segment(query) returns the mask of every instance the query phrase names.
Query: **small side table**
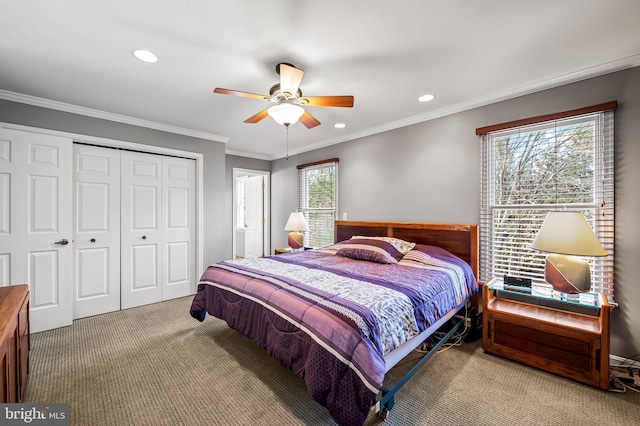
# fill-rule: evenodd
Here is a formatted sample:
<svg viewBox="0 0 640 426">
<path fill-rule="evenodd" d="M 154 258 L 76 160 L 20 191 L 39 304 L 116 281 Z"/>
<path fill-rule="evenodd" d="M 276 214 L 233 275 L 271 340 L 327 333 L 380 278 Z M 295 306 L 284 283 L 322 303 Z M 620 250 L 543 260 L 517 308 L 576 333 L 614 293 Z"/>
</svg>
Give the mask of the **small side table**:
<svg viewBox="0 0 640 426">
<path fill-rule="evenodd" d="M 289 247 L 286 247 L 282 248 L 275 248 L 274 253 L 274 255 L 280 255 L 278 254 L 288 253 L 292 251 L 293 250 Z"/>
<path fill-rule="evenodd" d="M 581 294 L 577 300 L 567 300 L 567 295 L 556 292 L 546 283 L 533 283 L 531 291 L 526 293 L 505 289 L 501 278 L 496 278 L 483 287 L 483 339 L 482 346 L 485 351 L 590 385 L 607 390 L 609 386 L 610 308 L 604 294 Z"/>
</svg>

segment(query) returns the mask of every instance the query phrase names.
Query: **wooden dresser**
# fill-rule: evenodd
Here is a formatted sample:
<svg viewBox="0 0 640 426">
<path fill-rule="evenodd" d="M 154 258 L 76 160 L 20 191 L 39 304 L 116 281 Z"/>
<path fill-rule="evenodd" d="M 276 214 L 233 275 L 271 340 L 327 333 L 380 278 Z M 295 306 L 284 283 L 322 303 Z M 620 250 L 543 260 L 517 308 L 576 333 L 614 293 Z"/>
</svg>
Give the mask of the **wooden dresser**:
<svg viewBox="0 0 640 426">
<path fill-rule="evenodd" d="M 29 324 L 29 287 L 25 285 L 14 285 L 0 288 L 0 402 L 5 403 L 23 403 L 29 377 L 29 353 L 30 347 Z"/>
</svg>

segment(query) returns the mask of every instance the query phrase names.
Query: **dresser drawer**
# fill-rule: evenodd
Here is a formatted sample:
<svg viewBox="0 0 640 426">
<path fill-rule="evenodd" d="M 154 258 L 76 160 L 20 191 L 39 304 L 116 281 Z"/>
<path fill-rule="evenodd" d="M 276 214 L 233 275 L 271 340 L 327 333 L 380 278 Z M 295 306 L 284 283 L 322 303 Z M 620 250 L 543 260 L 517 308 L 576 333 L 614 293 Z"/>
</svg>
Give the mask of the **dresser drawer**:
<svg viewBox="0 0 640 426">
<path fill-rule="evenodd" d="M 496 320 L 493 324 L 494 328 L 493 343 L 514 349 L 528 356 L 535 357 L 550 363 L 560 364 L 572 368 L 588 372 L 593 368 L 595 357 L 595 351 L 592 343 L 587 340 L 583 340 L 560 336 L 556 334 L 514 325 L 503 321 Z"/>
</svg>

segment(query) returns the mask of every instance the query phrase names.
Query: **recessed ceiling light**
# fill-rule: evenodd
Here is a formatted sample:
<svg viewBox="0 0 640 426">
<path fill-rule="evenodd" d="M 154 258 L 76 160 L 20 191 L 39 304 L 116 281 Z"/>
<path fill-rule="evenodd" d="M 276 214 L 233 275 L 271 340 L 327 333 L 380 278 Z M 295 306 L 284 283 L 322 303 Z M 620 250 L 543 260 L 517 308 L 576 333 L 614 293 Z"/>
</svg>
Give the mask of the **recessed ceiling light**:
<svg viewBox="0 0 640 426">
<path fill-rule="evenodd" d="M 144 62 L 150 63 L 154 63 L 158 62 L 158 57 L 153 53 L 147 50 L 141 49 L 137 49 L 132 52 L 135 57 Z"/>
<path fill-rule="evenodd" d="M 436 97 L 435 96 L 431 94 L 427 94 L 419 97 L 418 100 L 420 102 L 427 102 L 432 100 Z"/>
<path fill-rule="evenodd" d="M 336 128 L 341 129 L 346 127 L 346 124 L 342 123 L 337 123 L 333 126 Z"/>
</svg>

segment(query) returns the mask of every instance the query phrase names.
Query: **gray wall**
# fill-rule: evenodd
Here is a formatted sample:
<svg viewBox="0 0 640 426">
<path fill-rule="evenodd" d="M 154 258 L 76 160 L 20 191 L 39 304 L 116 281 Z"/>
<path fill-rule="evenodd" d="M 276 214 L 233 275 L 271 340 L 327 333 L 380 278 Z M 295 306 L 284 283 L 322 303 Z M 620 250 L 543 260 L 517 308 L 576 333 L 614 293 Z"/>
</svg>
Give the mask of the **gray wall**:
<svg viewBox="0 0 640 426">
<path fill-rule="evenodd" d="M 99 137 L 176 149 L 203 154 L 203 177 L 204 181 L 203 196 L 204 227 L 203 234 L 203 261 L 205 265 L 227 258 L 230 253 L 231 238 L 227 228 L 222 227 L 225 217 L 225 201 L 224 197 L 225 183 L 225 145 L 221 143 L 200 139 L 84 116 L 18 103 L 0 100 L 0 122 L 5 122 L 72 133 Z"/>
<path fill-rule="evenodd" d="M 475 134 L 476 128 L 508 121 L 588 106 L 613 100 L 619 101 L 615 117 L 616 204 L 615 299 L 620 306 L 612 311 L 611 338 L 611 354 L 628 357 L 640 353 L 640 261 L 640 228 L 637 217 L 640 207 L 640 192 L 637 187 L 640 178 L 640 67 L 630 69 L 551 89 L 376 135 L 277 160 L 272 163 L 272 247 L 286 246 L 286 233 L 283 229 L 289 213 L 297 208 L 297 180 L 296 165 L 339 156 L 339 219 L 345 211 L 352 220 L 426 221 L 435 222 L 460 222 L 479 223 L 479 139 Z"/>
<path fill-rule="evenodd" d="M 30 126 L 196 152 L 204 154 L 204 262 L 206 264 L 231 257 L 232 167 L 271 171 L 271 234 L 272 248 L 286 246 L 286 233 L 283 229 L 290 212 L 297 209 L 297 165 L 339 156 L 339 218 L 346 211 L 349 219 L 370 220 L 451 222 L 477 223 L 479 218 L 479 141 L 475 134 L 475 128 L 498 123 L 615 100 L 619 102 L 615 121 L 616 143 L 616 300 L 620 306 L 612 312 L 611 353 L 627 357 L 640 353 L 640 328 L 632 326 L 640 323 L 640 284 L 636 281 L 640 274 L 640 230 L 636 218 L 640 205 L 640 193 L 637 186 L 640 175 L 640 67 L 623 71 L 517 98 L 391 131 L 270 162 L 224 155 L 224 144 L 83 116 L 0 100 L 0 121 Z"/>
</svg>

